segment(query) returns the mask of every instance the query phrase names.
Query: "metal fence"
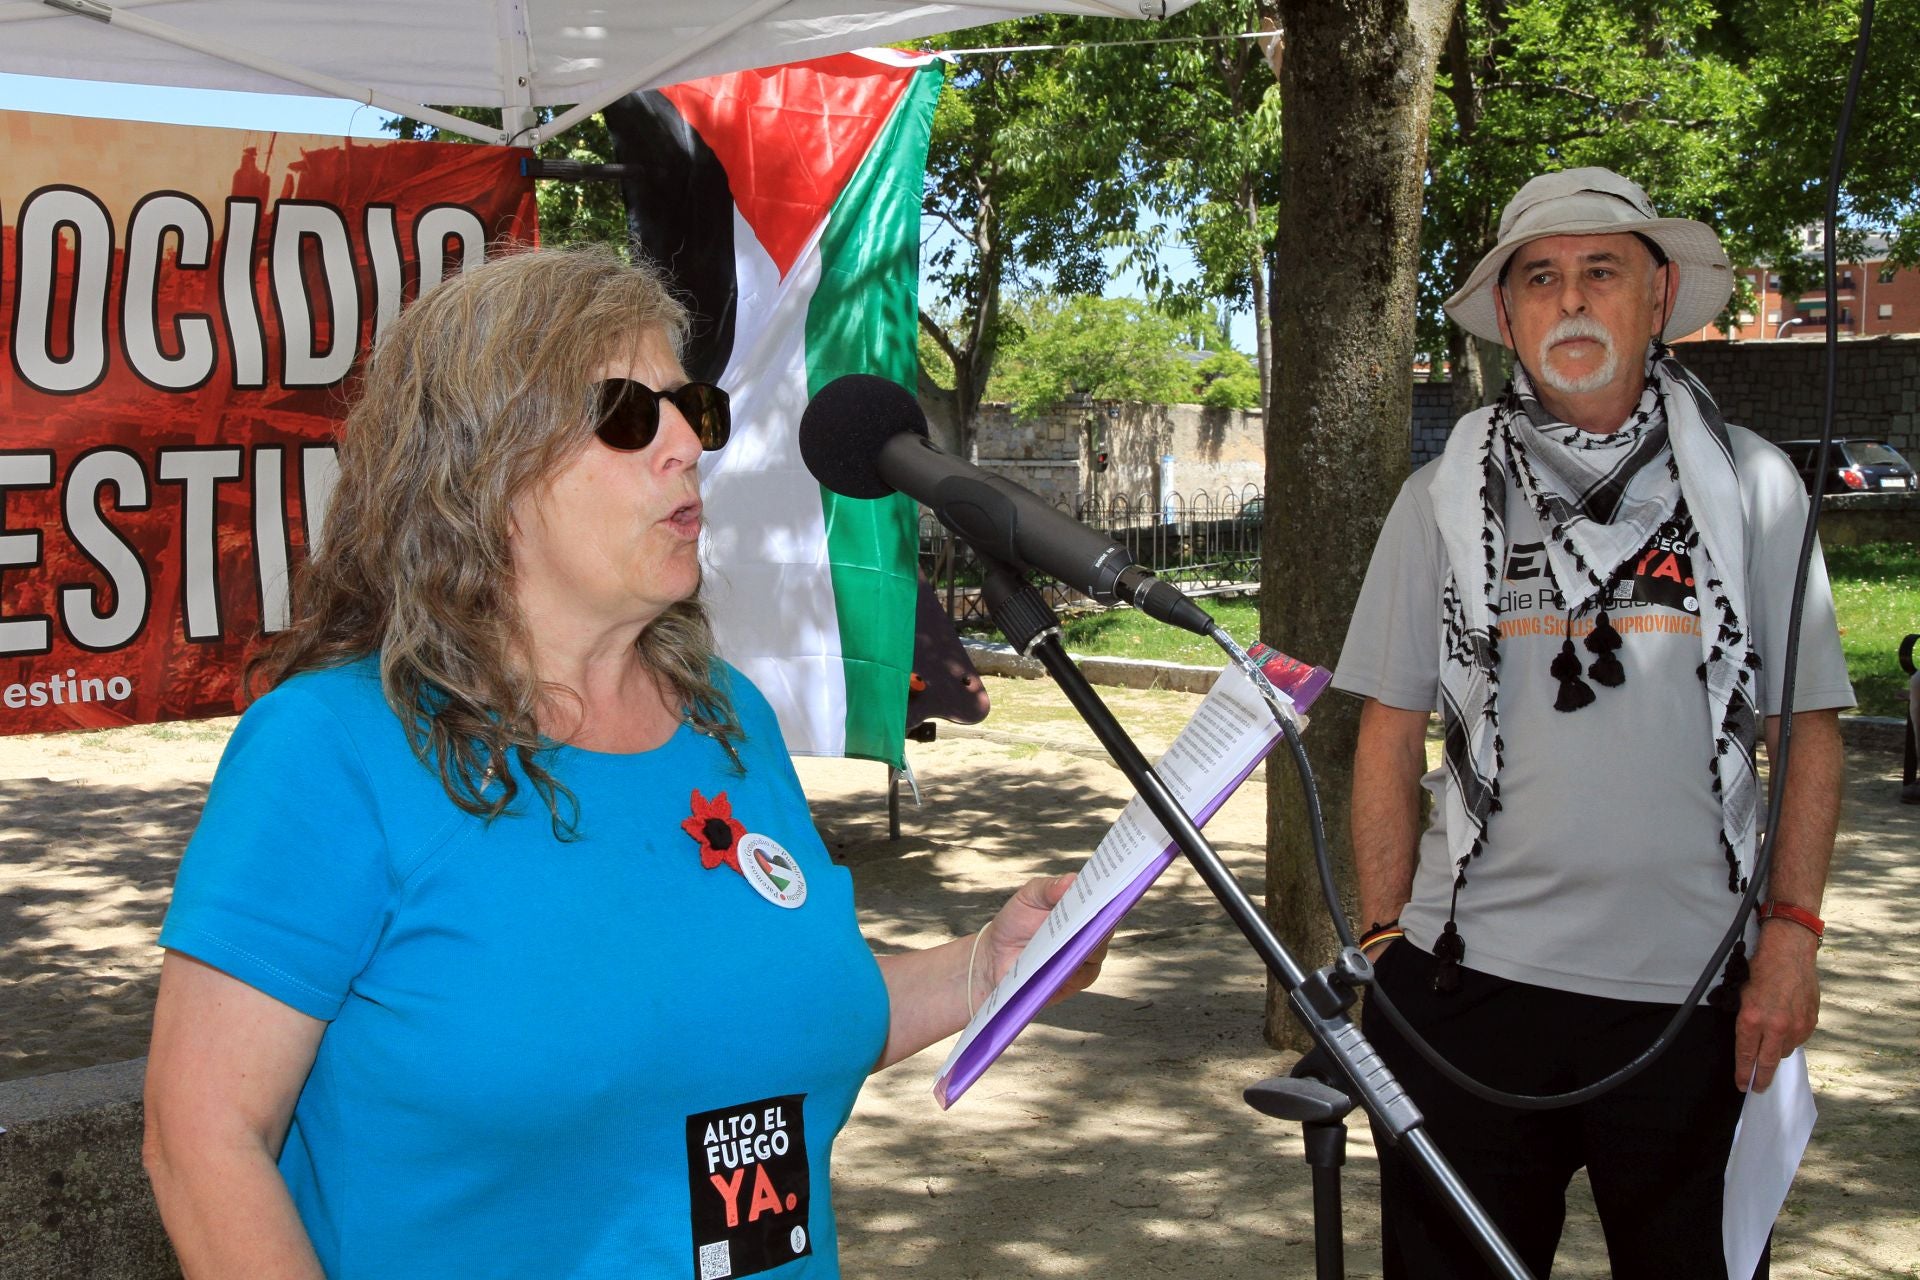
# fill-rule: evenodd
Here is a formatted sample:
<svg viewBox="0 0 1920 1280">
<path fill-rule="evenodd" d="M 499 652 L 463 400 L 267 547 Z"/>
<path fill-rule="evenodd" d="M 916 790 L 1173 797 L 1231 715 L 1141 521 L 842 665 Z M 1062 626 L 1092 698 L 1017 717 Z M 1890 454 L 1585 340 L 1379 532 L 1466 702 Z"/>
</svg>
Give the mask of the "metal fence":
<svg viewBox="0 0 1920 1280">
<path fill-rule="evenodd" d="M 1060 510 L 1126 547 L 1137 562 L 1195 595 L 1257 587 L 1260 579 L 1260 534 L 1264 500 L 1258 485 L 1215 493 L 1200 489 L 1189 496 L 1173 492 L 1164 502 L 1148 495 L 1103 495 L 1082 499 L 1074 506 L 1055 504 Z M 991 620 L 979 593 L 984 571 L 970 546 L 947 530 L 930 511 L 920 509 L 919 546 L 921 568 L 955 623 L 987 625 Z M 1079 593 L 1044 578 L 1038 585 L 1056 610 L 1097 609 L 1102 607 Z"/>
</svg>

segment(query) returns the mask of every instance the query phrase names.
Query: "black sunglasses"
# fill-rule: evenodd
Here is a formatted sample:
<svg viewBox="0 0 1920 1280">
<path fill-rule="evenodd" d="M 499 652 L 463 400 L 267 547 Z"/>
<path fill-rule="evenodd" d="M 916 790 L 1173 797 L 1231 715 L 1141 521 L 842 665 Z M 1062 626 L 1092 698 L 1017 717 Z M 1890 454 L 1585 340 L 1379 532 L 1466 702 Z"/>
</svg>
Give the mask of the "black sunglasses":
<svg viewBox="0 0 1920 1280">
<path fill-rule="evenodd" d="M 653 442 L 659 428 L 661 400 L 670 401 L 693 430 L 705 451 L 716 451 L 726 444 L 730 434 L 730 407 L 728 394 L 716 385 L 691 381 L 671 390 L 660 391 L 632 379 L 612 378 L 598 384 L 599 420 L 594 432 L 602 442 L 615 449 L 629 452 L 644 449 Z"/>
</svg>

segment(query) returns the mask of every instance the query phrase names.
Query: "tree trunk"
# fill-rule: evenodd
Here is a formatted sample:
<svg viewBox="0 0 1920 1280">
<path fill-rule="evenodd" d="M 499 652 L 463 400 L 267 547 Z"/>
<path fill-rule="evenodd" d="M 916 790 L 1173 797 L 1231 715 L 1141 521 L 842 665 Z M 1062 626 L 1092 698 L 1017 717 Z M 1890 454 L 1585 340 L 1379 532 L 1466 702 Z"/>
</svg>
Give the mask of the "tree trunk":
<svg viewBox="0 0 1920 1280">
<path fill-rule="evenodd" d="M 1510 354 L 1503 345 L 1476 337 L 1450 323 L 1449 328 L 1450 397 L 1452 414 L 1456 420 L 1492 402 L 1511 373 Z"/>
<path fill-rule="evenodd" d="M 1450 394 L 1450 411 L 1455 422 L 1483 403 L 1485 379 L 1478 348 L 1471 335 L 1450 322 L 1447 326 L 1448 346 L 1448 375 Z"/>
<path fill-rule="evenodd" d="M 1510 354 L 1503 345 L 1476 337 L 1450 323 L 1449 328 L 1450 399 L 1453 416 L 1456 420 L 1492 402 L 1506 382 L 1511 370 Z"/>
<path fill-rule="evenodd" d="M 955 398 L 954 402 L 955 454 L 962 459 L 973 460 L 975 455 L 977 418 L 991 371 L 994 354 L 991 344 L 983 346 L 978 338 L 963 353 L 964 359 L 956 363 Z"/>
<path fill-rule="evenodd" d="M 1481 398 L 1476 408 L 1492 403 L 1511 375 L 1513 366 L 1513 353 L 1503 344 L 1475 336 L 1470 340 L 1475 352 L 1482 382 Z"/>
<path fill-rule="evenodd" d="M 1455 0 L 1285 0 L 1281 7 L 1288 48 L 1282 72 L 1283 118 L 1282 195 L 1276 244 L 1274 410 L 1266 425 L 1268 515 L 1263 550 L 1272 587 L 1261 596 L 1265 636 L 1284 651 L 1329 666 L 1336 661 L 1378 531 L 1410 466 L 1412 378 L 1422 184 L 1434 76 Z M 1267 911 L 1283 940 L 1309 970 L 1332 958 L 1335 936 L 1322 903 L 1300 789 L 1284 761 L 1270 769 Z M 1336 693 L 1316 707 L 1310 745 L 1343 891 L 1352 900 L 1348 804 L 1359 703 Z M 1266 1034 L 1279 1047 L 1306 1045 L 1277 985 L 1270 983 Z"/>
<path fill-rule="evenodd" d="M 1489 59 L 1476 60 L 1468 29 L 1470 8 L 1462 4 L 1450 27 L 1444 56 L 1449 70 L 1449 90 L 1461 144 L 1468 154 L 1469 174 L 1480 174 L 1470 180 L 1468 202 L 1456 212 L 1456 224 L 1449 229 L 1458 263 L 1458 284 L 1498 239 L 1494 184 L 1484 178 L 1473 147 L 1485 109 L 1485 80 L 1497 70 Z M 1491 402 L 1505 381 L 1510 367 L 1504 348 L 1448 324 L 1452 411 L 1457 419 Z M 1484 9 L 1490 29 L 1497 32 L 1505 28 L 1504 3 L 1490 0 Z"/>
<path fill-rule="evenodd" d="M 1256 329 L 1256 346 L 1255 361 L 1260 380 L 1259 406 L 1265 422 L 1271 420 L 1272 400 L 1272 323 L 1268 294 L 1268 255 L 1256 248 L 1251 265 L 1252 306 Z M 1250 226 L 1258 238 L 1258 208 L 1256 200 L 1249 189 L 1244 204 Z"/>
<path fill-rule="evenodd" d="M 918 400 L 927 417 L 930 437 L 941 449 L 956 456 L 964 457 L 968 456 L 962 445 L 963 434 L 959 420 L 958 397 L 954 391 L 941 388 L 922 369 L 918 376 Z"/>
</svg>

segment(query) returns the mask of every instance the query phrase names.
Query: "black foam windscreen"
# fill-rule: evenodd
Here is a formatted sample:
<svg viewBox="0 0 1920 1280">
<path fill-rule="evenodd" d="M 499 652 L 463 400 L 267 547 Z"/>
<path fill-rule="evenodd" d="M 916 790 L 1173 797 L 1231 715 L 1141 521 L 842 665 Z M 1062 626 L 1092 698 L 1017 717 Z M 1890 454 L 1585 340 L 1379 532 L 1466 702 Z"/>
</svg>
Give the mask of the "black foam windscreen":
<svg viewBox="0 0 1920 1280">
<path fill-rule="evenodd" d="M 834 493 L 853 498 L 880 498 L 896 491 L 881 475 L 878 464 L 881 450 L 893 437 L 909 432 L 924 437 L 928 434 L 925 417 L 914 394 L 889 379 L 869 374 L 849 374 L 833 379 L 815 395 L 803 413 L 798 433 L 801 456 L 808 470 L 821 485 Z"/>
</svg>

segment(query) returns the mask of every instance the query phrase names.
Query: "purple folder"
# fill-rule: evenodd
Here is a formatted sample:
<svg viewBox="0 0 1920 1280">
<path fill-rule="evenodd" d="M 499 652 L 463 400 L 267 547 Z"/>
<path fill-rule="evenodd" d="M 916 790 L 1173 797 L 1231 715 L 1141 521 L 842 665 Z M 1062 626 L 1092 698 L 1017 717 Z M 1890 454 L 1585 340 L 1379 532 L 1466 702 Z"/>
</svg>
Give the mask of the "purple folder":
<svg viewBox="0 0 1920 1280">
<path fill-rule="evenodd" d="M 943 1110 L 949 1107 L 978 1079 L 1110 933 L 1178 854 L 1177 844 L 1170 841 L 1108 904 L 1101 909 L 1008 1000 L 935 1082 L 934 1093 Z M 1303 714 L 1329 683 L 1333 674 L 1257 643 L 1247 650 L 1276 688 L 1293 699 L 1296 709 Z M 1203 826 L 1270 752 L 1278 737 L 1269 741 L 1243 771 L 1191 815 L 1197 826 Z"/>
</svg>

